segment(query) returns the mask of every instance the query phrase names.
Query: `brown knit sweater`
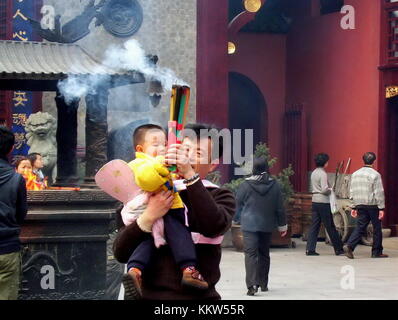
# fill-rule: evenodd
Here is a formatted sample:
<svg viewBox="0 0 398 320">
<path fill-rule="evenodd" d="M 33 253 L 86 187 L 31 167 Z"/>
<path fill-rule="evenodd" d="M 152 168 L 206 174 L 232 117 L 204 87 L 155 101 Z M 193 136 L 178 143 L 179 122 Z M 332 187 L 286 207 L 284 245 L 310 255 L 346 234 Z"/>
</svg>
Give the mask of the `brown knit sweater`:
<svg viewBox="0 0 398 320">
<path fill-rule="evenodd" d="M 215 285 L 219 281 L 220 275 L 221 245 L 197 244 L 196 251 L 198 262 L 198 269 L 209 284 L 209 289 L 205 291 L 189 291 L 182 289 L 180 283 L 183 275 L 174 261 L 170 248 L 166 245 L 157 249 L 150 267 L 143 272 L 143 298 L 155 300 L 220 299 L 220 296 L 215 289 Z M 230 228 L 232 219 L 235 212 L 235 198 L 231 192 L 222 188 L 205 188 L 201 180 L 187 187 L 187 189 L 180 192 L 181 197 L 188 210 L 189 227 L 192 232 L 198 232 L 207 237 L 215 237 L 223 234 Z M 151 235 L 142 231 L 135 222 L 130 225 L 120 229 L 113 245 L 115 258 L 122 263 L 126 263 L 139 243 Z"/>
</svg>

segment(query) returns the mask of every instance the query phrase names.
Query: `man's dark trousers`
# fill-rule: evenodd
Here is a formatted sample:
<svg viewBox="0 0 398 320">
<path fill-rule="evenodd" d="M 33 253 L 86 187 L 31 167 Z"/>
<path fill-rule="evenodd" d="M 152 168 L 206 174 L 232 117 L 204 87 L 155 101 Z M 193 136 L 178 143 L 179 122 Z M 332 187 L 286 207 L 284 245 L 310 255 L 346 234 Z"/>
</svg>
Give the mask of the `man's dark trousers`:
<svg viewBox="0 0 398 320">
<path fill-rule="evenodd" d="M 181 269 L 191 266 L 196 266 L 197 262 L 195 247 L 192 238 L 191 233 L 185 225 L 185 208 L 180 209 L 172 209 L 163 217 L 164 223 L 164 232 L 167 243 L 170 247 L 176 263 Z M 156 248 L 152 237 L 141 242 L 134 251 L 129 260 L 127 266 L 128 270 L 134 267 L 144 270 L 150 263 L 153 253 Z"/>
<path fill-rule="evenodd" d="M 321 223 L 323 223 L 328 234 L 331 240 L 333 246 L 336 252 L 342 251 L 343 244 L 334 224 L 332 215 L 330 205 L 329 203 L 318 203 L 312 202 L 312 224 L 308 236 L 307 242 L 307 246 L 306 250 L 310 252 L 315 251 L 317 242 L 318 235 L 320 230 Z"/>
<path fill-rule="evenodd" d="M 271 240 L 272 233 L 266 232 L 251 232 L 243 231 L 243 237 L 245 258 L 246 278 L 246 284 L 248 288 L 258 285 L 264 288 L 268 286 L 268 278 L 270 267 L 270 258 L 269 251 Z"/>
<path fill-rule="evenodd" d="M 374 228 L 373 235 L 372 255 L 378 255 L 382 254 L 383 250 L 382 243 L 382 224 L 380 219 L 379 221 L 379 208 L 371 206 L 365 207 L 366 206 L 357 209 L 358 213 L 357 224 L 355 229 L 347 242 L 347 246 L 354 250 L 361 240 L 362 236 L 365 236 L 367 231 L 367 227 L 371 221 Z"/>
</svg>

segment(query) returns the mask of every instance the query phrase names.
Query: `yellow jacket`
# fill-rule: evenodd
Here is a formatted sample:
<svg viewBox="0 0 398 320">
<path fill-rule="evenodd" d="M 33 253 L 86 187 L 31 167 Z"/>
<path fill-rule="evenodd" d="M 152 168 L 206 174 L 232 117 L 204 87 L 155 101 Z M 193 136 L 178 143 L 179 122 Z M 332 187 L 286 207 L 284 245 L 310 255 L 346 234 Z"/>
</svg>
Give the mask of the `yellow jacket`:
<svg viewBox="0 0 398 320">
<path fill-rule="evenodd" d="M 173 209 L 178 208 L 184 208 L 183 203 L 178 193 L 175 189 L 173 185 L 172 175 L 164 164 L 164 157 L 160 156 L 155 158 L 145 154 L 141 152 L 136 152 L 136 159 L 132 161 L 128 164 L 132 170 L 134 174 L 135 178 L 135 182 L 143 191 L 152 192 L 161 191 L 159 190 L 171 191 L 174 195 L 174 199 L 172 207 Z"/>
</svg>

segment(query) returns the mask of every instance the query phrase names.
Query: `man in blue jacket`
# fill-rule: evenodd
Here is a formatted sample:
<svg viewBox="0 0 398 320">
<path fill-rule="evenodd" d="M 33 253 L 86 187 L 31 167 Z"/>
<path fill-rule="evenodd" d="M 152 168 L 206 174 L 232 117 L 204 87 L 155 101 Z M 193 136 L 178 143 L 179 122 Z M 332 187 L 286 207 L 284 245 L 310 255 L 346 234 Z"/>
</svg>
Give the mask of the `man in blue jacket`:
<svg viewBox="0 0 398 320">
<path fill-rule="evenodd" d="M 19 235 L 22 223 L 27 213 L 27 192 L 24 178 L 20 175 L 16 173 L 14 168 L 8 162 L 7 157 L 13 149 L 15 138 L 13 133 L 5 127 L 0 126 L 0 131 L 0 300 L 17 300 L 21 271 L 20 242 Z"/>
</svg>

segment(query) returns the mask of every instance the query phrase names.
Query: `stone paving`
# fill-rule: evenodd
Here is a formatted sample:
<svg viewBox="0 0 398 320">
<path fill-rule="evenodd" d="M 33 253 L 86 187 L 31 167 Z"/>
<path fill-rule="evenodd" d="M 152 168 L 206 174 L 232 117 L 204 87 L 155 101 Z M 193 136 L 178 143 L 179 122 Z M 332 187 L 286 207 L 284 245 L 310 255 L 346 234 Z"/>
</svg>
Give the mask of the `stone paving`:
<svg viewBox="0 0 398 320">
<path fill-rule="evenodd" d="M 349 300 L 362 300 L 366 299 L 377 300 L 398 300 L 398 238 L 383 239 L 384 253 L 391 255 L 386 259 L 370 259 L 370 247 L 359 245 L 355 252 L 355 260 L 350 260 L 344 256 L 335 256 L 332 247 L 318 241 L 317 251 L 321 256 L 309 257 L 305 256 L 305 242 L 299 239 L 294 239 L 297 248 L 271 248 L 271 264 L 269 288 L 269 292 L 259 292 L 253 297 L 246 296 L 244 254 L 232 248 L 224 248 L 221 263 L 221 278 L 217 288 L 223 300 Z M 348 274 L 342 272 L 342 268 L 346 266 L 352 266 L 355 273 L 355 289 L 342 289 L 341 284 L 342 278 Z M 123 300 L 123 287 L 118 298 Z"/>
<path fill-rule="evenodd" d="M 350 260 L 344 256 L 335 256 L 332 247 L 318 241 L 317 251 L 321 256 L 305 256 L 305 242 L 295 238 L 296 248 L 271 248 L 271 266 L 269 288 L 270 292 L 258 293 L 253 297 L 246 296 L 244 260 L 244 254 L 231 248 L 224 248 L 221 264 L 221 278 L 217 288 L 224 300 L 267 300 L 276 299 L 299 300 L 310 300 L 365 299 L 373 299 L 377 300 L 384 299 L 398 299 L 398 238 L 384 239 L 384 252 L 391 256 L 387 259 L 370 259 L 370 247 L 358 246 L 355 252 L 355 260 Z M 354 268 L 347 267 L 355 272 L 355 289 L 344 290 L 341 286 L 342 278 L 348 274 L 342 272 L 342 267 L 350 266 Z"/>
</svg>

